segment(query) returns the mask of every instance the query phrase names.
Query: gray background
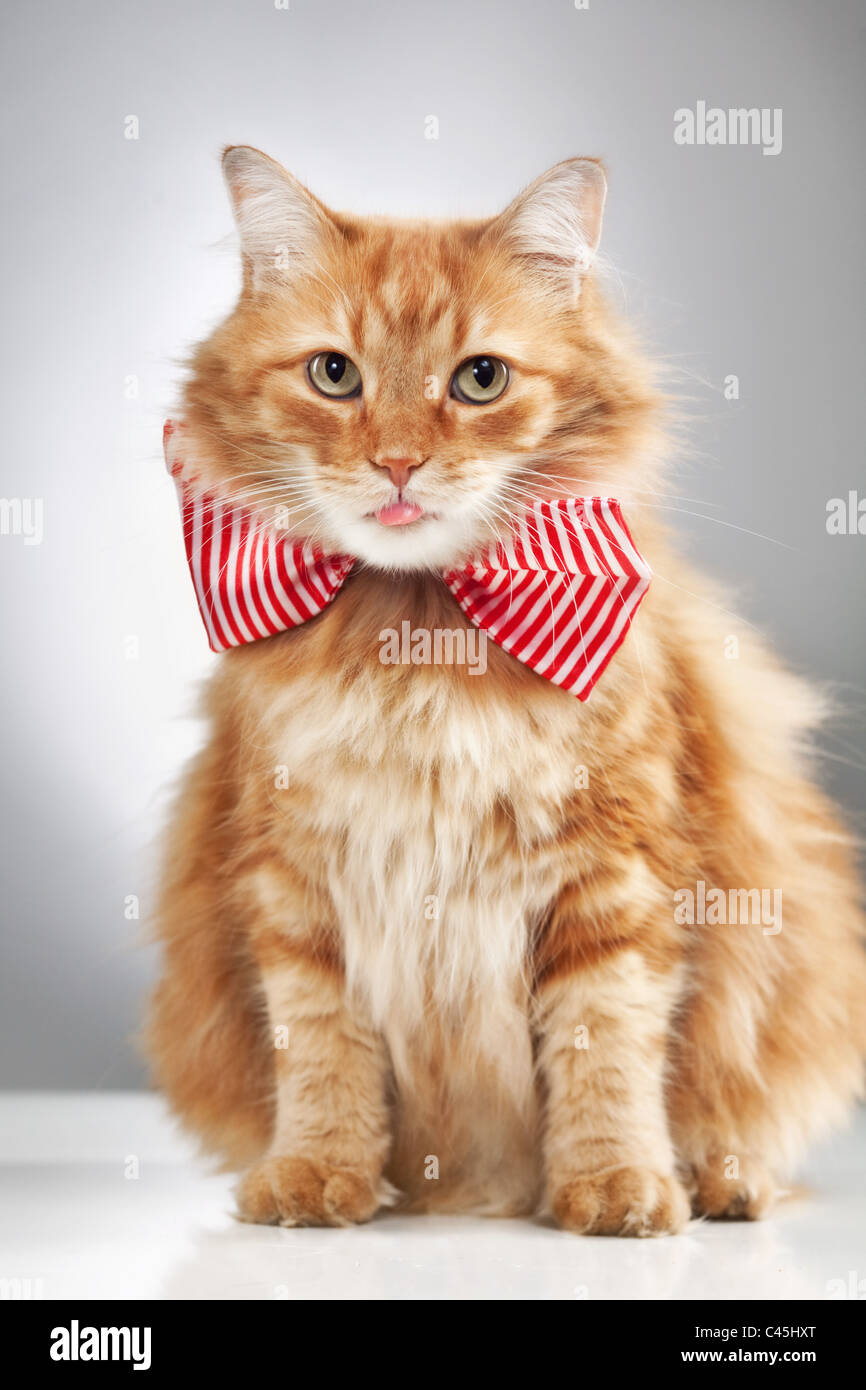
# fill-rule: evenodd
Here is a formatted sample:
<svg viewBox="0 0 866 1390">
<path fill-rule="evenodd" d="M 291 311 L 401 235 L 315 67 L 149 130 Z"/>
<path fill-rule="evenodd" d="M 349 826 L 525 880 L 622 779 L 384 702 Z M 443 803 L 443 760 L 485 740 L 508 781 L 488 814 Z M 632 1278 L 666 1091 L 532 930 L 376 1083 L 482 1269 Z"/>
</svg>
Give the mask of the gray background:
<svg viewBox="0 0 866 1390">
<path fill-rule="evenodd" d="M 623 301 L 669 367 L 690 419 L 671 490 L 699 500 L 670 515 L 693 554 L 738 588 L 732 608 L 763 627 L 793 666 L 835 686 L 843 713 L 825 743 L 827 780 L 861 823 L 864 783 L 864 537 L 826 535 L 826 501 L 864 483 L 863 86 L 864 17 L 855 3 L 592 0 L 587 12 L 564 0 L 480 0 L 414 4 L 401 0 L 293 0 L 287 12 L 264 0 L 110 0 L 72 5 L 49 0 L 7 12 L 2 72 L 4 349 L 2 496 L 44 498 L 44 544 L 1 536 L 4 740 L 2 1086 L 111 1088 L 143 1082 L 129 1041 L 155 961 L 140 944 L 154 881 L 154 845 L 172 781 L 202 732 L 191 715 L 197 684 L 211 666 L 182 558 L 173 491 L 162 470 L 159 436 L 183 355 L 229 308 L 239 280 L 217 157 L 224 142 L 260 145 L 336 204 L 362 211 L 483 214 L 499 209 L 527 179 L 569 154 L 602 155 L 611 177 L 604 249 L 619 270 Z M 784 108 L 783 151 L 773 159 L 754 147 L 677 147 L 672 113 L 701 99 L 712 105 Z M 728 372 L 740 376 L 741 400 L 727 403 L 721 389 Z M 126 920 L 123 900 L 139 895 L 142 920 Z M 424 139 L 425 116 L 439 116 L 439 141 Z M 126 116 L 139 116 L 140 139 L 124 139 Z M 138 638 L 139 659 L 125 658 L 124 638 Z M 138 398 L 126 398 L 126 377 L 138 378 Z"/>
</svg>

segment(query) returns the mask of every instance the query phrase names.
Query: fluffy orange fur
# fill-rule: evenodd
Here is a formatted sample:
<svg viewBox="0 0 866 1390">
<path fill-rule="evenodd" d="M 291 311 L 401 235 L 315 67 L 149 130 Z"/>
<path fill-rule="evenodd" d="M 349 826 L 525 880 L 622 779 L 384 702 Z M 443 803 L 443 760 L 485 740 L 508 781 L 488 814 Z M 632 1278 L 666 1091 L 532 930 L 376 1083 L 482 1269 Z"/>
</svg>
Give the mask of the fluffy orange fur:
<svg viewBox="0 0 866 1390">
<path fill-rule="evenodd" d="M 764 1211 L 809 1137 L 839 1119 L 860 1089 L 866 1035 L 864 954 L 849 840 L 808 772 L 808 743 L 820 702 L 742 630 L 737 660 L 725 652 L 731 621 L 711 588 L 681 563 L 651 504 L 662 458 L 652 377 L 605 306 L 590 265 L 601 219 L 603 176 L 589 160 L 556 166 L 495 220 L 438 225 L 334 215 L 264 156 L 241 148 L 225 157 L 244 253 L 244 288 L 234 313 L 196 353 L 183 405 L 188 434 L 204 479 L 256 505 L 288 508 L 295 531 L 362 558 L 335 602 L 306 626 L 222 655 L 207 697 L 211 736 L 184 782 L 173 821 L 158 927 L 165 958 L 146 1033 L 155 1074 L 179 1115 L 242 1174 L 238 1212 L 251 1221 L 333 1225 L 365 1220 L 384 1204 L 508 1214 L 547 1211 L 572 1231 L 648 1235 L 680 1230 L 691 1212 L 755 1218 Z M 658 575 L 633 630 L 585 706 L 491 645 L 483 679 L 463 667 L 382 665 L 382 628 L 458 628 L 466 622 L 435 568 L 483 543 L 528 498 L 598 493 L 620 496 L 637 543 Z M 674 895 L 699 883 L 726 890 L 780 890 L 781 931 L 755 924 L 681 925 Z M 382 460 L 414 459 L 413 488 L 432 519 L 415 541 L 378 534 L 368 516 L 387 496 Z M 482 352 L 509 363 L 509 388 L 491 405 L 469 406 L 448 393 L 456 366 Z M 317 395 L 305 372 L 312 353 L 344 352 L 361 370 L 363 393 L 344 402 Z"/>
</svg>

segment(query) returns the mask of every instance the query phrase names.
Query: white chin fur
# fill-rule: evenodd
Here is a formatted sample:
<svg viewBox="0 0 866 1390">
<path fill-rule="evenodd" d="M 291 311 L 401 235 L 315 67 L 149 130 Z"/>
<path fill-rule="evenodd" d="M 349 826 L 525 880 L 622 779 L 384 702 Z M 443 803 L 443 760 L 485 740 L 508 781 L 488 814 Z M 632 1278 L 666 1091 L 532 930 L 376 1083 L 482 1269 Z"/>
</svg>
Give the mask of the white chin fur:
<svg viewBox="0 0 866 1390">
<path fill-rule="evenodd" d="M 340 539 L 340 549 L 377 568 L 396 570 L 442 569 L 450 567 L 463 557 L 472 546 L 473 534 L 478 528 L 471 518 L 442 518 L 426 516 L 404 527 L 386 527 L 373 518 L 341 518 L 335 528 Z"/>
</svg>

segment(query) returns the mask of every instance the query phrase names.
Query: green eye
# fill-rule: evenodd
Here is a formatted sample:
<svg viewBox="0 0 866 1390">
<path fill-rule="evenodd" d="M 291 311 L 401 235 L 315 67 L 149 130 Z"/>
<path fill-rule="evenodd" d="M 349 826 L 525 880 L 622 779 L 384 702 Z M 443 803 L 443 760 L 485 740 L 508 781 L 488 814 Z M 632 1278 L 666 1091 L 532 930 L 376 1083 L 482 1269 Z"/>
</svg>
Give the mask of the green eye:
<svg viewBox="0 0 866 1390">
<path fill-rule="evenodd" d="M 458 400 L 468 403 L 482 405 L 493 401 L 502 395 L 508 384 L 509 376 L 507 365 L 500 359 L 487 355 L 470 358 L 458 368 L 452 381 L 452 393 Z"/>
<path fill-rule="evenodd" d="M 336 352 L 317 353 L 308 363 L 308 374 L 313 387 L 327 397 L 344 399 L 358 395 L 361 389 L 361 375 L 354 363 L 344 355 Z"/>
</svg>

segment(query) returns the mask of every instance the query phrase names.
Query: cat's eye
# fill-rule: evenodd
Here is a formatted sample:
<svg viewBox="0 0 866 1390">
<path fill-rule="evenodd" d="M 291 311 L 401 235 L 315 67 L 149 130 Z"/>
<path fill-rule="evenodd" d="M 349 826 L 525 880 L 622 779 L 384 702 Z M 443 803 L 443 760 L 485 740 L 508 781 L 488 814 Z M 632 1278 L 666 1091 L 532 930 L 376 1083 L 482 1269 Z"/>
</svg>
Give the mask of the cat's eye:
<svg viewBox="0 0 866 1390">
<path fill-rule="evenodd" d="M 509 375 L 508 368 L 502 360 L 495 357 L 485 355 L 470 358 L 459 367 L 453 377 L 451 390 L 456 399 L 466 403 L 479 405 L 489 403 L 500 397 L 508 385 Z"/>
<path fill-rule="evenodd" d="M 313 386 L 323 395 L 333 398 L 345 399 L 359 395 L 361 388 L 361 375 L 355 364 L 345 355 L 335 352 L 323 352 L 315 355 L 308 363 L 308 375 Z"/>
</svg>

